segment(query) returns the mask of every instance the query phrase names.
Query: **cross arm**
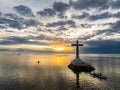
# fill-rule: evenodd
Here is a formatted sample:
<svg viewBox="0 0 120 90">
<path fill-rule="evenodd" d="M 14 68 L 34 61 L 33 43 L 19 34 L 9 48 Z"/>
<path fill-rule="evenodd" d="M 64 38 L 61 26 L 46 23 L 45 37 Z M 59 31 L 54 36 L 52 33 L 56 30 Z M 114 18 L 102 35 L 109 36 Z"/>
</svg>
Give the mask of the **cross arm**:
<svg viewBox="0 0 120 90">
<path fill-rule="evenodd" d="M 85 46 L 82 44 L 71 44 L 71 46 Z"/>
</svg>

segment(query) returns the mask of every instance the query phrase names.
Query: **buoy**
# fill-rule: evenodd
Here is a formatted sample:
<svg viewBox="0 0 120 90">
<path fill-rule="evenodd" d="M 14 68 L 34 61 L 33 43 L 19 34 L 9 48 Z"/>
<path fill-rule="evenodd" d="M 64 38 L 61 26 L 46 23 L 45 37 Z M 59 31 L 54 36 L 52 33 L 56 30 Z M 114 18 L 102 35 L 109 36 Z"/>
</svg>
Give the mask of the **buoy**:
<svg viewBox="0 0 120 90">
<path fill-rule="evenodd" d="M 40 62 L 41 61 L 37 61 L 38 65 Z"/>
</svg>

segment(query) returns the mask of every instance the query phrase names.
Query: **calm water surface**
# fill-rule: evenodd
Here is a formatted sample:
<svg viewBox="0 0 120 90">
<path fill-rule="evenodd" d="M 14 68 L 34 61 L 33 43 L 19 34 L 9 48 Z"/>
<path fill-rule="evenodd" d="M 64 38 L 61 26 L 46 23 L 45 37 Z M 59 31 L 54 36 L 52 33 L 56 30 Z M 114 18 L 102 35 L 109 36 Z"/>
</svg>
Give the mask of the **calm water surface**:
<svg viewBox="0 0 120 90">
<path fill-rule="evenodd" d="M 120 90 L 120 55 L 118 54 L 88 54 L 80 55 L 82 60 L 90 63 L 96 68 L 96 72 L 101 72 L 106 76 L 108 77 L 108 80 L 100 80 L 96 78 L 94 78 L 88 74 L 82 73 L 79 75 L 80 79 L 79 80 L 80 84 L 80 88 L 77 88 L 76 85 L 76 76 L 69 68 L 68 70 L 68 65 L 74 58 L 75 57 L 74 54 L 23 54 L 19 55 L 15 54 L 11 54 L 7 53 L 8 54 L 1 54 L 0 52 L 0 90 Z M 39 59 L 40 63 L 36 63 Z"/>
</svg>

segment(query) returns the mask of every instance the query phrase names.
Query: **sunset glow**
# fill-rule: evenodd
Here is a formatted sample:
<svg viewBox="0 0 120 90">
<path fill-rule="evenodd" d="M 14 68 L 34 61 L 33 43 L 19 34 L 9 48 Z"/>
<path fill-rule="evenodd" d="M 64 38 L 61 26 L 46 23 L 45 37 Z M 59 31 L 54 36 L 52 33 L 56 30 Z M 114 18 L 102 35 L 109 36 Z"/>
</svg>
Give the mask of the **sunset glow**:
<svg viewBox="0 0 120 90">
<path fill-rule="evenodd" d="M 54 48 L 58 51 L 63 51 L 64 49 L 64 47 L 63 47 Z"/>
<path fill-rule="evenodd" d="M 120 20 L 119 18 L 120 16 L 119 4 L 119 0 L 96 0 L 98 1 L 91 0 L 60 0 L 33 0 L 25 1 L 27 0 L 22 0 L 22 2 L 19 2 L 19 0 L 12 0 L 10 5 L 9 0 L 0 0 L 0 52 L 26 52 L 41 53 L 66 52 L 74 52 L 73 47 L 71 48 L 69 45 L 77 40 L 80 42 L 78 43 L 83 43 L 84 47 L 82 48 L 81 53 L 120 53 L 119 47 L 120 37 L 119 32 L 120 24 L 119 26 Z"/>
</svg>

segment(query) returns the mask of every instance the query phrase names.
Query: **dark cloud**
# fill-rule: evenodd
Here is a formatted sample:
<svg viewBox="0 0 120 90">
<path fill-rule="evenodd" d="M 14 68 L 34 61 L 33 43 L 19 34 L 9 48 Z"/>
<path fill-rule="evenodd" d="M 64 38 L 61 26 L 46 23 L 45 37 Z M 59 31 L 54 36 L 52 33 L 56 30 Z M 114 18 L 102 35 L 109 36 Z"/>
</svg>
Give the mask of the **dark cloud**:
<svg viewBox="0 0 120 90">
<path fill-rule="evenodd" d="M 13 21 L 10 23 L 9 22 L 9 26 L 13 28 L 22 29 L 26 27 L 23 26 L 23 22 Z"/>
<path fill-rule="evenodd" d="M 102 10 L 110 8 L 115 9 L 120 8 L 120 0 L 79 0 L 73 1 L 71 0 L 69 4 L 71 4 L 69 5 L 75 9 L 79 10 L 88 9 L 96 8 L 97 9 Z"/>
<path fill-rule="evenodd" d="M 37 14 L 38 15 L 45 17 L 46 16 L 55 16 L 56 15 L 56 11 L 50 8 L 46 8 L 48 9 L 44 9 L 43 11 L 38 11 Z"/>
<path fill-rule="evenodd" d="M 85 24 L 81 24 L 79 25 L 83 28 L 92 28 L 90 27 L 94 25 L 85 23 L 83 23 Z"/>
<path fill-rule="evenodd" d="M 0 48 L 0 51 L 6 52 L 5 51 L 9 52 L 13 50 L 13 49 L 4 48 Z"/>
<path fill-rule="evenodd" d="M 66 12 L 69 8 L 69 4 L 62 2 L 54 2 L 54 3 L 52 7 L 53 8 L 47 8 L 41 11 L 38 11 L 37 14 L 38 15 L 45 17 L 48 16 L 55 16 L 56 15 L 61 18 L 67 18 L 67 16 L 65 16 L 65 10 Z"/>
<path fill-rule="evenodd" d="M 63 43 L 63 39 L 55 36 L 49 36 L 48 34 L 48 36 L 44 34 L 40 34 L 37 36 L 30 36 L 32 35 L 28 36 L 29 39 L 34 40 L 39 40 L 39 41 L 43 40 L 50 41 L 42 44 L 47 45 L 51 44 L 52 41 L 52 43 L 56 41 L 59 42 L 57 41 L 61 42 L 62 41 Z M 54 32 L 49 29 L 48 32 L 52 32 Z M 49 30 L 50 30 L 50 31 L 49 31 Z"/>
<path fill-rule="evenodd" d="M 23 20 L 23 18 L 18 16 L 17 14 L 13 13 L 7 13 L 2 15 L 4 16 L 4 17 L 12 20 L 16 20 L 17 21 L 18 20 L 19 21 Z"/>
<path fill-rule="evenodd" d="M 11 36 L 13 37 L 9 37 L 5 38 L 1 41 L 0 40 L 0 44 L 5 45 L 10 45 L 19 44 L 30 43 L 27 38 L 23 37 Z"/>
<path fill-rule="evenodd" d="M 23 18 L 18 18 L 16 15 L 13 14 L 9 14 L 9 16 L 6 14 L 5 17 L 0 17 L 0 24 L 2 24 L 3 26 L 6 26 L 6 25 L 14 28 L 22 29 L 23 27 L 22 26 L 22 24 L 24 20 Z M 9 17 L 9 18 L 8 18 Z"/>
<path fill-rule="evenodd" d="M 27 20 L 23 19 L 22 21 L 11 21 L 13 22 L 9 23 L 9 26 L 15 28 L 22 29 L 32 26 L 34 27 L 38 25 L 43 25 L 37 21 L 33 19 L 25 19 Z"/>
<path fill-rule="evenodd" d="M 57 31 L 58 30 L 69 30 L 67 28 L 63 27 L 58 27 Z"/>
<path fill-rule="evenodd" d="M 120 46 L 119 48 L 120 44 L 120 41 L 106 40 L 99 40 L 97 41 L 90 41 L 85 43 L 90 46 L 88 47 L 84 47 L 83 49 L 83 53 L 120 53 Z"/>
<path fill-rule="evenodd" d="M 120 31 L 118 27 L 117 29 L 116 23 L 106 23 L 102 24 L 102 26 L 106 25 L 110 25 L 112 27 L 108 29 L 98 30 L 94 31 L 92 34 L 88 34 L 82 37 L 81 36 L 77 38 L 80 40 L 81 40 L 85 41 L 97 36 L 97 35 L 100 36 L 101 36 L 101 38 L 98 39 L 101 39 L 102 38 L 102 33 L 103 34 L 106 36 L 110 36 L 111 34 L 111 36 L 116 33 L 119 33 Z M 93 24 L 81 24 L 82 28 L 91 28 L 91 26 L 95 25 Z M 115 27 L 116 25 L 116 29 Z M 119 28 L 119 25 L 118 26 Z M 114 27 L 114 28 L 113 29 L 113 27 Z"/>
<path fill-rule="evenodd" d="M 53 5 L 53 9 L 58 13 L 58 17 L 63 18 L 67 18 L 67 16 L 65 16 L 65 12 L 69 9 L 69 4 L 62 2 L 55 2 Z"/>
<path fill-rule="evenodd" d="M 95 15 L 89 17 L 89 20 L 93 20 L 104 19 L 112 17 L 113 15 L 107 12 L 104 13 Z"/>
<path fill-rule="evenodd" d="M 68 20 L 66 21 L 61 21 L 50 23 L 49 23 L 45 26 L 50 27 L 62 26 L 69 25 L 71 27 L 75 27 L 76 26 L 74 21 L 72 20 Z"/>
<path fill-rule="evenodd" d="M 53 37 L 48 36 L 43 34 L 39 34 L 41 35 L 35 36 L 30 35 L 25 37 L 12 36 L 4 38 L 1 39 L 0 42 L 1 45 L 13 45 L 24 44 L 28 44 L 41 45 L 49 45 L 50 42 L 41 42 L 41 40 L 47 40 L 51 41 L 60 40 L 59 38 Z"/>
<path fill-rule="evenodd" d="M 58 12 L 63 13 L 65 11 L 69 8 L 69 4 L 61 2 L 55 2 L 53 5 L 53 9 Z"/>
<path fill-rule="evenodd" d="M 112 29 L 115 30 L 115 29 L 120 31 L 120 20 L 118 21 L 114 24 L 112 25 Z"/>
<path fill-rule="evenodd" d="M 96 35 L 94 34 L 90 34 L 92 35 L 82 36 L 84 37 L 80 37 L 77 39 L 85 41 L 90 39 Z"/>
<path fill-rule="evenodd" d="M 14 31 L 9 30 L 5 30 L 5 32 L 13 33 Z"/>
<path fill-rule="evenodd" d="M 21 48 L 13 49 L 9 48 L 11 49 L 0 49 L 0 51 L 9 52 L 15 52 L 28 53 L 56 53 L 56 51 L 52 50 L 54 49 L 48 48 L 44 48 L 43 50 L 39 50 L 29 49 Z"/>
<path fill-rule="evenodd" d="M 99 13 L 95 15 L 90 15 L 89 13 L 83 12 L 82 15 L 73 15 L 72 18 L 75 19 L 87 19 L 92 21 L 96 20 L 105 19 L 113 17 L 119 18 L 120 16 L 120 12 L 118 12 L 114 14 L 108 12 L 100 13 Z"/>
<path fill-rule="evenodd" d="M 47 43 L 38 42 L 34 40 L 32 41 L 28 40 L 31 38 L 27 37 L 22 37 L 12 36 L 10 37 L 4 38 L 4 39 L 0 41 L 0 44 L 3 45 L 10 45 L 23 44 L 31 44 L 42 45 Z"/>
<path fill-rule="evenodd" d="M 119 33 L 120 31 L 120 21 L 115 22 L 117 23 L 106 23 L 102 25 L 110 25 L 110 28 L 109 29 L 99 30 L 96 31 L 96 35 L 99 35 L 103 33 L 107 35 L 106 36 L 110 35 L 114 33 Z"/>
<path fill-rule="evenodd" d="M 103 25 L 101 26 L 110 25 L 111 26 L 115 23 L 104 23 L 102 24 L 97 24 L 99 25 Z"/>
<path fill-rule="evenodd" d="M 67 19 L 67 15 L 66 17 L 65 13 L 60 13 L 59 12 L 58 17 L 62 19 Z"/>
<path fill-rule="evenodd" d="M 120 0 L 113 0 L 115 1 L 111 1 L 111 7 L 114 9 L 120 8 Z"/>
<path fill-rule="evenodd" d="M 30 49 L 20 48 L 18 49 L 12 50 L 10 51 L 18 52 L 31 53 L 50 53 L 55 52 L 53 50 L 49 48 L 45 48 L 44 50 L 36 50 Z"/>
<path fill-rule="evenodd" d="M 44 50 L 37 50 L 31 49 L 19 48 L 14 49 L 10 48 L 0 48 L 0 52 L 15 52 L 28 53 L 51 53 L 56 51 L 53 51 L 53 50 L 49 48 L 45 48 Z"/>
<path fill-rule="evenodd" d="M 43 24 L 34 19 L 26 19 L 22 18 L 17 15 L 13 13 L 7 13 L 9 14 L 4 14 L 3 17 L 0 17 L 0 24 L 2 24 L 1 28 L 4 28 L 5 27 L 6 28 L 10 27 L 19 29 L 23 29 L 31 26 L 36 27 L 38 25 L 42 26 L 41 25 Z M 2 26 L 3 26 L 4 27 L 2 27 Z"/>
<path fill-rule="evenodd" d="M 81 24 L 80 23 L 80 27 L 85 28 L 90 28 L 95 25 L 97 25 L 101 27 L 106 25 L 110 26 L 109 28 L 101 30 L 97 30 L 91 33 L 86 34 L 82 36 L 78 36 L 78 39 L 85 42 L 89 47 L 86 46 L 84 47 L 83 48 L 84 53 L 120 53 L 120 47 L 119 49 L 120 43 L 120 42 L 116 40 L 112 40 L 112 35 L 120 32 L 120 20 L 115 23 L 106 23 L 102 22 L 102 24 L 99 24 L 99 22 L 96 22 L 94 25 L 90 23 L 91 22 L 97 20 L 107 19 L 112 17 L 115 18 L 119 19 L 120 15 L 120 12 L 118 12 L 114 14 L 109 12 L 109 8 L 113 10 L 119 9 L 120 8 L 120 4 L 119 0 L 77 0 L 73 1 L 71 0 L 70 3 L 58 2 L 54 2 L 54 3 L 51 8 L 46 8 L 42 10 L 37 12 L 37 15 L 39 15 L 43 17 L 52 17 L 56 16 L 58 19 L 55 20 L 60 20 L 51 23 L 47 22 L 46 27 L 42 27 L 38 28 L 38 31 L 42 33 L 52 33 L 55 35 L 52 37 L 48 36 L 44 34 L 41 34 L 37 36 L 32 36 L 32 35 L 24 37 L 20 36 L 22 37 L 13 36 L 4 38 L 0 40 L 0 44 L 2 45 L 6 45 L 25 44 L 44 45 L 50 45 L 51 42 L 59 41 L 63 41 L 63 39 L 61 38 L 57 38 L 56 36 L 61 34 L 67 37 L 66 32 L 62 32 L 62 31 L 69 30 L 69 26 L 70 27 L 76 28 L 76 24 L 74 20 L 68 19 L 67 15 L 69 12 L 74 15 L 72 15 L 72 19 L 85 19 L 86 21 L 85 23 Z M 24 29 L 28 27 L 37 27 L 39 24 L 41 27 L 41 23 L 37 20 L 36 20 L 34 15 L 32 11 L 29 7 L 22 5 L 21 5 L 14 7 L 14 8 L 18 14 L 12 13 L 5 13 L 7 14 L 0 13 L 0 28 L 2 31 L 2 28 L 8 28 L 10 27 L 20 29 Z M 13 51 L 18 51 L 22 52 L 26 51 L 31 52 L 38 52 L 40 51 L 29 50 L 21 48 L 22 49 L 17 49 Z M 102 35 L 107 36 L 111 36 L 111 40 L 103 40 L 102 37 L 103 39 Z M 97 37 L 96 36 L 100 37 L 98 41 L 90 41 L 93 37 Z M 76 13 L 78 14 L 73 14 L 77 11 L 75 10 L 81 10 L 78 12 L 83 12 L 82 14 Z M 95 9 L 97 12 L 100 11 L 99 13 L 91 13 L 92 9 L 93 11 Z M 6 34 L 7 32 L 11 32 L 13 31 L 7 30 L 5 30 Z M 31 31 L 27 31 L 27 30 L 23 33 L 33 32 Z M 72 13 L 70 9 L 74 10 L 76 11 Z M 9 49 L 3 49 L 4 50 L 2 51 L 7 51 Z M 50 41 L 44 43 L 43 40 L 48 41 Z M 53 31 L 51 27 L 55 27 Z M 46 50 L 42 52 L 50 52 Z M 69 11 L 66 15 L 66 11 L 69 10 Z M 105 12 L 101 10 L 105 10 L 107 12 Z M 89 20 L 89 25 L 87 22 Z M 70 42 L 69 40 L 65 42 Z M 1 52 L 2 50 L 2 49 L 0 49 Z M 36 34 L 36 33 L 37 32 L 33 33 Z M 64 21 L 63 19 L 64 17 Z"/>
<path fill-rule="evenodd" d="M 78 19 L 82 19 L 86 18 L 90 16 L 89 13 L 85 12 L 83 12 L 82 15 L 73 15 L 72 18 Z"/>
<path fill-rule="evenodd" d="M 38 40 L 47 40 L 51 41 L 58 40 L 54 37 L 52 37 L 42 34 L 41 34 L 37 36 L 29 36 L 29 39 Z"/>
<path fill-rule="evenodd" d="M 41 34 L 38 36 L 31 36 L 33 35 L 28 36 L 29 39 L 36 40 L 45 40 L 49 37 L 44 35 L 45 34 Z"/>
<path fill-rule="evenodd" d="M 85 12 L 84 12 L 80 15 L 73 15 L 72 18 L 75 19 L 87 19 L 92 21 L 96 20 L 105 19 L 113 17 L 119 18 L 120 16 L 120 12 L 118 12 L 114 14 L 108 12 L 100 13 L 99 13 L 95 15 L 90 15 L 89 13 Z"/>
<path fill-rule="evenodd" d="M 53 37 L 48 36 L 43 34 L 41 34 L 37 36 L 28 35 L 30 36 L 22 37 L 12 36 L 4 38 L 3 37 L 1 41 L 0 39 L 0 44 L 3 45 L 14 45 L 23 44 L 27 44 L 30 45 L 28 44 L 41 45 L 50 45 L 51 44 L 50 41 L 52 41 L 52 42 L 57 40 L 58 41 L 62 41 L 62 39 L 61 38 Z M 49 39 L 49 42 L 41 42 L 41 40 L 47 40 L 48 41 Z"/>
<path fill-rule="evenodd" d="M 7 26 L 1 25 L 0 24 L 0 29 L 5 29 L 6 27 Z"/>
<path fill-rule="evenodd" d="M 119 18 L 120 16 L 120 12 L 118 12 L 112 16 Z"/>
<path fill-rule="evenodd" d="M 109 0 L 78 0 L 76 1 L 71 1 L 70 4 L 71 6 L 78 10 L 85 9 L 95 8 L 102 9 L 107 9 L 109 6 Z"/>
<path fill-rule="evenodd" d="M 32 11 L 29 7 L 22 5 L 18 5 L 20 6 L 15 6 L 14 8 L 18 14 L 19 13 L 21 15 L 29 17 L 33 17 L 34 15 Z"/>
<path fill-rule="evenodd" d="M 111 36 L 112 39 L 112 35 L 116 33 L 120 33 L 120 29 L 118 28 L 109 28 L 111 29 L 98 30 L 95 32 L 94 33 L 91 37 L 91 38 L 98 35 L 101 36 L 102 39 L 102 34 L 104 34 L 106 36 Z M 116 38 L 116 40 L 117 40 L 117 39 Z"/>
<path fill-rule="evenodd" d="M 99 30 L 96 31 L 96 33 L 95 31 L 93 35 L 91 35 L 91 38 L 98 35 L 101 36 L 102 39 L 102 34 L 106 35 L 104 36 L 109 36 L 119 32 L 119 30 L 118 29 L 114 29 L 110 28 L 112 29 Z"/>
<path fill-rule="evenodd" d="M 12 20 L 5 18 L 0 17 L 0 24 L 5 24 L 13 22 L 12 21 Z"/>
<path fill-rule="evenodd" d="M 47 32 L 53 33 L 55 32 L 51 29 L 46 29 Z"/>
<path fill-rule="evenodd" d="M 2 14 L 2 12 L 0 12 L 0 17 Z"/>
<path fill-rule="evenodd" d="M 41 25 L 43 24 L 39 22 L 36 20 L 32 19 L 31 19 L 24 20 L 24 23 L 22 23 L 26 25 L 26 27 L 33 26 Z"/>
</svg>

